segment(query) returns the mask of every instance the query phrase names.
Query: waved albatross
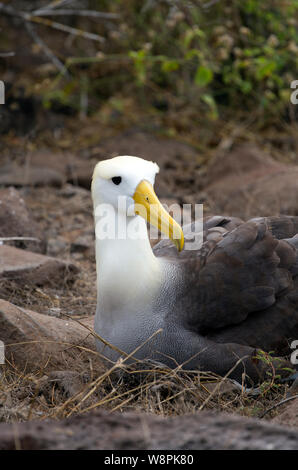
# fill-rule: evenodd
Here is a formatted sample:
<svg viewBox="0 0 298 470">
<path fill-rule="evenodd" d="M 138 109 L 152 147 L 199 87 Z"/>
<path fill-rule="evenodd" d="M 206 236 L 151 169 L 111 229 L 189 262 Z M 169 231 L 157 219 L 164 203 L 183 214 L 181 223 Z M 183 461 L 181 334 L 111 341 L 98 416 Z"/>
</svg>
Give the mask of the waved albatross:
<svg viewBox="0 0 298 470">
<path fill-rule="evenodd" d="M 159 170 L 157 164 L 132 156 L 121 156 L 99 162 L 95 168 L 92 181 L 92 192 L 96 229 L 103 216 L 106 207 L 111 207 L 115 212 L 115 231 L 113 237 L 96 236 L 97 304 L 95 319 L 95 331 L 106 341 L 125 353 L 130 353 L 142 345 L 133 356 L 139 359 L 149 358 L 173 367 L 182 364 L 187 369 L 198 369 L 214 372 L 222 376 L 234 368 L 229 377 L 240 381 L 243 373 L 256 383 L 264 372 L 264 362 L 256 359 L 256 347 L 268 351 L 278 347 L 288 338 L 298 339 L 298 265 L 296 249 L 298 241 L 294 235 L 298 232 L 298 217 L 261 218 L 242 223 L 240 219 L 217 216 L 204 219 L 204 244 L 199 250 L 183 251 L 184 237 L 194 226 L 180 227 L 163 208 L 153 189 L 155 177 Z M 163 227 L 169 227 L 169 240 L 161 240 L 152 250 L 148 236 L 147 222 L 163 231 Z M 117 360 L 120 353 L 97 340 L 97 349 L 112 361 Z M 135 237 L 134 224 L 138 227 L 139 237 Z"/>
</svg>

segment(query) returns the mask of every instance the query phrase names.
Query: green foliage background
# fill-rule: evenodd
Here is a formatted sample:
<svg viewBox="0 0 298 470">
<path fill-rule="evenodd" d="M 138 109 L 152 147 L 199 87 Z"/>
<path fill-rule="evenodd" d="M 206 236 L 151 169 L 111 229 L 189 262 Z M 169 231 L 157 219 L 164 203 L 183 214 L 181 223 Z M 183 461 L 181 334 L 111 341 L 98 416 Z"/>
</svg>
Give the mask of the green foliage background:
<svg viewBox="0 0 298 470">
<path fill-rule="evenodd" d="M 134 82 L 136 89 L 153 89 L 159 95 L 164 89 L 187 104 L 198 105 L 209 119 L 216 119 L 222 106 L 232 108 L 242 106 L 247 110 L 259 108 L 260 112 L 280 114 L 289 104 L 290 84 L 297 77 L 298 61 L 298 1 L 270 0 L 263 2 L 256 0 L 229 0 L 216 2 L 208 8 L 208 2 L 198 2 L 184 1 L 171 2 L 165 1 L 111 0 L 107 2 L 94 2 L 94 7 L 119 13 L 120 19 L 109 39 L 104 51 L 108 59 L 115 54 L 127 56 L 132 60 L 133 67 L 125 68 L 125 79 L 122 84 Z M 119 81 L 115 76 L 115 88 L 119 88 Z M 110 93 L 115 91 L 112 86 Z M 115 74 L 119 73 L 116 67 Z"/>
<path fill-rule="evenodd" d="M 84 20 L 83 28 L 103 35 L 106 39 L 105 43 L 89 46 L 86 39 L 76 38 L 71 56 L 61 56 L 60 50 L 56 52 L 66 65 L 70 75 L 66 77 L 61 74 L 51 77 L 51 84 L 41 88 L 44 105 L 50 108 L 55 100 L 79 110 L 82 90 L 88 93 L 89 101 L 97 104 L 87 110 L 90 114 L 103 102 L 117 96 L 113 104 L 120 109 L 119 94 L 133 96 L 135 100 L 140 100 L 143 106 L 155 104 L 160 112 L 173 108 L 191 107 L 205 119 L 215 121 L 224 114 L 234 114 L 235 110 L 256 113 L 265 120 L 285 115 L 290 105 L 291 82 L 298 78 L 298 0 L 223 0 L 219 1 L 197 0 L 89 0 L 87 8 L 119 14 L 117 21 L 100 22 Z M 74 26 L 81 27 L 81 18 L 73 19 Z"/>
</svg>

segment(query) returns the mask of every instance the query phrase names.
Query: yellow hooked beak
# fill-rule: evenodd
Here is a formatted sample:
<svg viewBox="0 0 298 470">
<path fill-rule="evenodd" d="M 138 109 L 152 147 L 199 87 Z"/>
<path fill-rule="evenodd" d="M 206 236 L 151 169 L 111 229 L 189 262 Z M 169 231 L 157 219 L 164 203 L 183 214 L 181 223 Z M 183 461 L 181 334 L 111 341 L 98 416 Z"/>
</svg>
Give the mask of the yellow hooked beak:
<svg viewBox="0 0 298 470">
<path fill-rule="evenodd" d="M 184 237 L 182 229 L 179 224 L 175 221 L 163 207 L 156 195 L 152 185 L 147 180 L 143 180 L 138 185 L 133 196 L 135 203 L 135 213 L 141 216 L 152 225 L 156 227 L 161 232 L 168 236 L 176 246 L 179 252 L 183 249 L 184 243 Z"/>
</svg>

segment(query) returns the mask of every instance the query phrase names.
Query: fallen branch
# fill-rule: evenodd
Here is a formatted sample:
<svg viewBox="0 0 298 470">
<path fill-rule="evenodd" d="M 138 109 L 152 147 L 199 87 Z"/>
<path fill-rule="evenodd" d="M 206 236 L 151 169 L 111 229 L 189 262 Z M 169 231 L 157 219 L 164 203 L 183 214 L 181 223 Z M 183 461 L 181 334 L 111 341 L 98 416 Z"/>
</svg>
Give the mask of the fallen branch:
<svg viewBox="0 0 298 470">
<path fill-rule="evenodd" d="M 74 2 L 72 1 L 74 0 L 53 0 L 53 1 L 41 8 L 40 10 L 47 10 L 54 9 L 60 6 L 66 5 Z M 38 11 L 37 9 L 36 12 Z"/>
<path fill-rule="evenodd" d="M 27 31 L 32 38 L 35 42 L 35 43 L 39 45 L 46 55 L 60 72 L 61 74 L 65 75 L 69 74 L 66 68 L 62 62 L 55 55 L 42 39 L 40 37 L 36 32 L 31 24 L 26 22 L 25 25 Z"/>
<path fill-rule="evenodd" d="M 261 420 L 267 413 L 276 408 L 287 402 L 296 398 L 298 398 L 298 395 L 294 395 L 294 396 L 289 397 L 279 402 L 266 410 L 260 417 Z"/>
<path fill-rule="evenodd" d="M 0 52 L 0 57 L 2 58 L 11 57 L 15 55 L 15 52 Z"/>
<path fill-rule="evenodd" d="M 26 12 L 20 11 L 8 5 L 3 4 L 3 2 L 0 2 L 0 12 L 2 11 L 4 14 L 21 19 L 24 22 L 33 22 L 38 24 L 42 24 L 57 30 L 71 34 L 75 36 L 79 36 L 84 38 L 103 43 L 105 40 L 105 38 L 97 34 L 92 33 L 75 28 L 50 20 L 51 19 L 35 16 L 34 12 Z"/>
<path fill-rule="evenodd" d="M 32 38 L 34 42 L 39 45 L 44 52 L 45 54 L 55 66 L 63 75 L 67 75 L 68 73 L 66 68 L 62 62 L 55 55 L 37 33 L 33 27 L 30 23 L 25 23 L 25 27 L 27 31 Z"/>
<path fill-rule="evenodd" d="M 209 2 L 202 4 L 202 8 L 205 9 L 207 9 L 218 3 L 221 0 L 210 0 Z"/>
<path fill-rule="evenodd" d="M 33 241 L 40 242 L 41 240 L 37 238 L 31 237 L 0 237 L 0 242 L 11 241 Z"/>
<path fill-rule="evenodd" d="M 38 24 L 42 24 L 50 27 L 57 30 L 71 34 L 75 36 L 78 36 L 95 41 L 103 43 L 105 40 L 105 38 L 97 34 L 92 33 L 76 28 L 71 27 L 45 18 L 29 15 L 29 17 L 25 20 L 30 21 Z"/>
<path fill-rule="evenodd" d="M 92 17 L 106 19 L 117 19 L 121 16 L 115 13 L 100 12 L 93 10 L 66 9 L 59 9 L 55 10 L 41 9 L 42 10 L 38 10 L 31 12 L 32 16 L 64 16 L 69 15 L 73 16 L 73 15 L 77 16 Z"/>
</svg>

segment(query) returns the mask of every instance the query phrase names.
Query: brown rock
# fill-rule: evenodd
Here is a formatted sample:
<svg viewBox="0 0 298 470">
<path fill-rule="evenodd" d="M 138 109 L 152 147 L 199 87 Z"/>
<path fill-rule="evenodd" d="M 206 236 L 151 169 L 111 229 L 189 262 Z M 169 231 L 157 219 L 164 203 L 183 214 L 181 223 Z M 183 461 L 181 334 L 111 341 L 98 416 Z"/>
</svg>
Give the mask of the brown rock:
<svg viewBox="0 0 298 470">
<path fill-rule="evenodd" d="M 65 181 L 65 177 L 56 171 L 46 167 L 34 167 L 29 165 L 24 167 L 18 166 L 13 164 L 9 164 L 4 167 L 1 167 L 0 182 L 0 186 L 13 186 L 17 187 L 28 186 L 48 186 L 61 187 Z"/>
<path fill-rule="evenodd" d="M 22 165 L 10 164 L 9 163 L 1 167 L 0 184 L 6 185 L 10 184 L 14 186 L 44 186 L 48 185 L 52 186 L 61 187 L 66 181 L 73 166 L 77 160 L 73 154 L 57 152 L 54 153 L 47 150 L 38 150 L 40 151 L 32 152 L 24 157 Z"/>
<path fill-rule="evenodd" d="M 241 176 L 243 182 L 247 182 L 252 181 L 253 176 L 257 178 L 271 174 L 279 171 L 286 166 L 277 162 L 255 145 L 248 143 L 237 146 L 234 150 L 233 150 L 228 153 L 220 153 L 214 156 L 209 165 L 205 184 L 212 188 L 212 184 L 216 185 L 223 179 L 233 177 L 233 178 L 237 175 Z"/>
<path fill-rule="evenodd" d="M 79 271 L 78 267 L 71 263 L 63 261 L 59 259 L 50 257 L 5 245 L 1 245 L 0 248 L 0 278 L 11 279 L 22 284 L 31 284 L 39 286 L 49 284 L 55 284 L 63 282 L 69 282 L 74 280 L 75 276 Z"/>
<path fill-rule="evenodd" d="M 245 218 L 282 214 L 297 215 L 298 211 L 298 166 L 282 164 L 276 161 L 256 147 L 249 144 L 236 147 L 236 149 L 227 154 L 221 154 L 214 158 L 209 166 L 204 191 L 210 212 L 215 213 L 225 213 L 233 216 Z"/>
<path fill-rule="evenodd" d="M 74 162 L 67 168 L 67 181 L 77 186 L 80 186 L 89 190 L 91 189 L 91 184 L 92 176 L 95 164 L 89 161 L 81 162 L 82 161 Z"/>
<path fill-rule="evenodd" d="M 71 252 L 85 252 L 89 250 L 95 251 L 94 250 L 95 241 L 94 238 L 94 230 L 84 233 L 75 239 L 71 245 Z"/>
<path fill-rule="evenodd" d="M 152 134 L 135 129 L 130 129 L 114 137 L 107 138 L 101 141 L 99 147 L 99 158 L 103 159 L 107 158 L 111 158 L 118 155 L 134 155 L 149 160 L 154 160 L 160 165 L 171 165 L 172 169 L 178 164 L 174 160 L 182 157 L 192 159 L 197 156 L 197 151 L 191 145 L 176 140 L 163 137 L 157 137 Z"/>
<path fill-rule="evenodd" d="M 98 411 L 88 414 L 79 415 L 59 422 L 55 421 L 43 421 L 8 424 L 0 424 L 0 450 L 13 450 L 17 447 L 21 449 L 84 449 L 129 450 L 148 449 L 161 450 L 240 450 L 251 449 L 274 450 L 297 449 L 298 443 L 298 431 L 249 418 L 221 413 L 205 412 L 182 416 L 166 418 L 147 414 L 133 413 L 109 413 L 102 411 Z"/>
<path fill-rule="evenodd" d="M 6 243 L 10 243 L 21 248 L 25 248 L 35 252 L 45 252 L 45 241 L 40 229 L 30 215 L 24 201 L 16 190 L 12 187 L 5 189 L 0 189 L 0 238 L 25 237 L 36 238 L 36 241 L 18 241 L 4 242 Z"/>
<path fill-rule="evenodd" d="M 5 354 L 6 360 L 13 363 L 17 369 L 28 372 L 61 370 L 70 369 L 74 372 L 84 370 L 88 366 L 90 357 L 94 357 L 91 351 L 95 351 L 95 343 L 90 331 L 73 320 L 65 320 L 41 314 L 20 308 L 4 300 L 0 300 L 0 337 L 5 345 Z M 90 328 L 93 328 L 93 318 L 92 317 L 82 320 L 82 323 Z M 90 353 L 79 348 L 84 347 L 90 349 Z"/>
<path fill-rule="evenodd" d="M 296 397 L 296 398 L 290 401 L 289 401 L 283 405 L 281 405 L 281 409 L 282 409 L 276 417 L 274 417 L 273 422 L 283 425 L 298 427 L 298 397 Z"/>
<path fill-rule="evenodd" d="M 62 153 L 58 152 L 54 153 L 47 150 L 40 150 L 28 155 L 23 166 L 19 166 L 10 164 L 6 165 L 1 168 L 0 185 L 6 185 L 10 184 L 14 186 L 43 186 L 47 185 L 61 187 L 64 183 L 69 182 L 77 186 L 81 186 L 90 190 L 92 174 L 95 164 L 87 160 L 83 161 L 74 155 L 68 152 Z"/>
<path fill-rule="evenodd" d="M 33 153 L 30 157 L 30 164 L 33 168 L 43 167 L 60 174 L 64 181 L 71 183 L 76 186 L 80 186 L 90 190 L 93 171 L 95 164 L 87 160 L 83 161 L 74 155 L 68 152 L 62 153 L 53 153 L 45 150 Z"/>
<path fill-rule="evenodd" d="M 69 247 L 67 242 L 64 238 L 60 236 L 56 236 L 55 238 L 49 238 L 47 241 L 47 255 L 55 257 L 60 256 L 64 254 L 68 251 Z"/>
<path fill-rule="evenodd" d="M 68 152 L 55 152 L 55 153 L 45 149 L 42 149 L 35 152 L 30 153 L 27 157 L 27 165 L 31 167 L 38 167 L 47 168 L 61 175 L 65 180 L 68 169 L 76 158 L 74 155 Z"/>
</svg>

